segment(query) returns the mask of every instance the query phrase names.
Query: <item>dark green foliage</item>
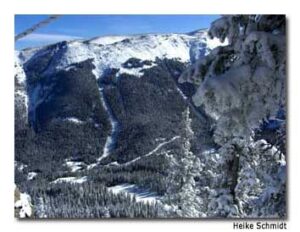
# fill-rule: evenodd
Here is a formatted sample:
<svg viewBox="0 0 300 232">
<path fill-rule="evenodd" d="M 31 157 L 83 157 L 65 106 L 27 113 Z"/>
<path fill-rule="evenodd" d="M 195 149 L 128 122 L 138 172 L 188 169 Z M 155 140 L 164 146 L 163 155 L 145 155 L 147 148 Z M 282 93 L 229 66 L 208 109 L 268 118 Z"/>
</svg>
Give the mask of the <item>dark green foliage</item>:
<svg viewBox="0 0 300 232">
<path fill-rule="evenodd" d="M 42 76 L 46 73 L 44 73 L 50 65 L 51 63 L 56 62 L 59 58 L 65 51 L 67 42 L 64 41 L 56 44 L 45 47 L 42 51 L 43 51 L 43 55 L 39 55 L 39 54 L 32 57 L 24 66 L 25 71 L 27 76 L 27 81 L 30 85 L 38 83 L 34 80 L 42 79 Z"/>
<path fill-rule="evenodd" d="M 171 72 L 178 72 L 182 71 L 184 66 L 179 62 L 174 60 L 169 62 L 157 60 L 157 65 L 149 69 L 144 69 L 144 75 L 140 78 L 126 74 L 122 74 L 118 79 L 117 84 L 106 85 L 104 90 L 109 104 L 116 117 L 121 125 L 121 129 L 119 133 L 116 148 L 108 159 L 102 161 L 106 163 L 113 161 L 117 161 L 120 163 L 124 163 L 149 152 L 157 146 L 156 138 L 163 137 L 169 139 L 179 134 L 179 128 L 176 126 L 181 119 L 181 112 L 185 109 L 186 104 L 178 92 L 177 87 Z"/>
<path fill-rule="evenodd" d="M 158 205 L 151 205 L 143 203 L 138 203 L 134 198 L 122 193 L 116 195 L 108 191 L 102 184 L 94 182 L 88 182 L 80 185 L 65 183 L 49 185 L 48 186 L 42 183 L 33 186 L 27 190 L 31 196 L 33 201 L 32 202 L 35 214 L 34 217 L 61 218 L 117 218 L 121 217 L 138 218 L 148 218 L 157 217 L 158 211 Z"/>
<path fill-rule="evenodd" d="M 88 60 L 79 64 L 75 64 L 73 68 L 68 71 L 62 71 L 50 77 L 48 77 L 40 83 L 43 89 L 44 86 L 50 89 L 43 95 L 47 95 L 46 100 L 35 109 L 36 113 L 35 127 L 41 127 L 46 126 L 49 121 L 54 118 L 58 118 L 75 117 L 83 121 L 89 120 L 90 119 L 99 124 L 105 131 L 109 130 L 109 124 L 106 118 L 106 113 L 101 104 L 98 86 L 95 78 L 91 71 L 94 67 L 91 60 Z"/>
<path fill-rule="evenodd" d="M 48 76 L 39 83 L 43 90 L 40 94 L 49 97 L 34 109 L 33 109 L 35 117 L 31 119 L 31 126 L 24 129 L 15 131 L 15 152 L 16 160 L 28 165 L 33 169 L 39 169 L 46 175 L 51 175 L 61 170 L 65 159 L 70 157 L 79 158 L 88 164 L 94 162 L 99 157 L 102 152 L 105 141 L 110 131 L 110 124 L 107 118 L 107 114 L 103 108 L 100 98 L 97 82 L 91 71 L 93 67 L 90 59 L 79 64 L 74 64 L 74 68 L 67 71 L 61 71 L 52 76 Z M 83 122 L 78 124 L 65 120 L 70 117 L 77 118 Z M 28 88 L 32 89 L 36 87 L 30 85 Z"/>
<path fill-rule="evenodd" d="M 163 195 L 165 193 L 166 185 L 166 178 L 167 174 L 166 171 L 169 165 L 164 154 L 157 156 L 149 157 L 142 159 L 138 160 L 138 161 L 127 166 L 101 166 L 87 172 L 86 174 L 96 181 L 104 184 L 107 186 L 112 186 L 124 183 L 133 183 L 139 186 L 144 188 L 148 188 L 150 191 L 158 193 L 159 195 Z"/>
<path fill-rule="evenodd" d="M 139 203 L 121 194 L 116 196 L 109 192 L 103 187 L 129 183 L 156 193 L 161 196 L 165 194 L 168 183 L 167 175 L 168 165 L 165 154 L 170 150 L 175 153 L 180 151 L 179 143 L 175 141 L 164 146 L 152 155 L 141 159 L 127 166 L 122 166 L 122 164 L 149 153 L 159 145 L 162 141 L 166 141 L 180 134 L 181 114 L 186 108 L 187 104 L 178 91 L 177 78 L 187 65 L 175 60 L 156 60 L 156 66 L 143 70 L 144 74 L 141 78 L 125 74 L 118 76 L 118 69 L 108 69 L 97 82 L 91 71 L 94 67 L 91 60 L 72 65 L 68 71 L 60 71 L 50 76 L 43 74 L 49 62 L 56 62 L 49 57 L 42 60 L 44 67 L 42 71 L 34 72 L 35 64 L 28 64 L 27 75 L 34 79 L 35 75 L 40 75 L 41 79 L 37 82 L 31 82 L 27 88 L 34 90 L 39 84 L 40 97 L 45 99 L 35 109 L 31 109 L 31 127 L 16 131 L 15 135 L 16 161 L 29 166 L 21 172 L 16 170 L 15 181 L 22 191 L 28 193 L 32 196 L 34 205 L 39 209 L 40 199 L 44 200 L 48 217 L 57 218 L 81 218 L 116 217 L 157 217 L 157 207 Z M 85 169 L 87 165 L 93 163 L 102 155 L 105 142 L 111 130 L 108 114 L 104 109 L 100 100 L 99 86 L 103 91 L 103 96 L 111 110 L 111 116 L 119 123 L 114 135 L 116 143 L 108 157 L 102 160 L 100 165 L 90 170 Z M 62 184 L 48 184 L 58 178 L 72 176 L 88 176 L 88 182 L 82 185 Z M 72 173 L 65 165 L 65 160 L 70 158 L 74 161 L 81 161 L 84 165 L 83 170 Z M 203 127 L 196 115 L 193 115 L 193 126 L 197 128 Z M 27 180 L 26 174 L 33 171 L 39 174 L 34 180 Z M 71 117 L 76 118 L 83 123 L 75 123 L 66 119 Z M 120 166 L 106 165 L 115 161 L 119 162 Z M 201 132 L 196 136 L 204 136 L 206 131 L 197 130 Z M 195 143 L 192 149 L 199 150 L 199 146 Z M 187 93 L 192 86 L 184 87 Z M 149 61 L 144 61 L 143 65 L 150 65 Z M 142 62 L 132 59 L 127 62 Z"/>
<path fill-rule="evenodd" d="M 255 135 L 254 139 L 257 140 L 263 139 L 277 148 L 284 154 L 286 154 L 286 113 L 284 109 L 280 109 L 276 118 L 265 120 L 264 119 L 259 128 L 255 130 Z M 270 145 L 269 150 L 271 147 Z"/>
<path fill-rule="evenodd" d="M 145 66 L 143 65 L 148 65 L 148 66 L 152 64 L 152 61 L 146 60 L 141 60 L 137 58 L 131 58 L 127 60 L 122 66 L 125 68 L 131 69 L 132 68 L 137 68 Z"/>
</svg>

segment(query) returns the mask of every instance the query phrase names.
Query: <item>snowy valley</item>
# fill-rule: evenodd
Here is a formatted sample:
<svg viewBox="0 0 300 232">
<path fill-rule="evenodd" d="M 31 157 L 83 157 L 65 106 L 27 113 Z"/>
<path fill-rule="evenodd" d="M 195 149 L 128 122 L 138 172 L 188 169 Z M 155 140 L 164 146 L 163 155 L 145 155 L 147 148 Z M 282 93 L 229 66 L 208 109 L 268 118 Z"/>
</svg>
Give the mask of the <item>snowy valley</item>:
<svg viewBox="0 0 300 232">
<path fill-rule="evenodd" d="M 26 196 L 25 210 L 30 212 L 25 215 L 20 199 L 15 207 L 21 209 L 18 217 L 48 218 L 112 218 L 116 217 L 145 218 L 286 218 L 285 192 L 286 176 L 285 128 L 286 124 L 285 73 L 285 21 L 278 16 L 273 18 L 248 16 L 224 16 L 213 24 L 209 30 L 200 30 L 185 34 L 149 34 L 99 37 L 86 40 L 66 41 L 47 46 L 15 51 L 15 181 L 21 196 Z"/>
</svg>

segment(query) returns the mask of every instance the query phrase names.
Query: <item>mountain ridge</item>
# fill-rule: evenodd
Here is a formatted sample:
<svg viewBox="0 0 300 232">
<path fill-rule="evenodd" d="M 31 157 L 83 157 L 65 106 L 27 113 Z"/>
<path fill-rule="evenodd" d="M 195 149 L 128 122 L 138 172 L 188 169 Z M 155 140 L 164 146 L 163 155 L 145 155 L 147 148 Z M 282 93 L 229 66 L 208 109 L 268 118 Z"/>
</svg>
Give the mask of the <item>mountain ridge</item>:
<svg viewBox="0 0 300 232">
<path fill-rule="evenodd" d="M 38 133 L 46 131 L 56 123 L 73 124 L 78 129 L 93 122 L 96 129 L 93 133 L 98 134 L 100 143 L 94 147 L 102 147 L 102 154 L 98 154 L 98 162 L 92 162 L 90 166 L 104 162 L 128 162 L 133 159 L 152 150 L 156 146 L 154 142 L 155 138 L 154 134 L 163 132 L 154 132 L 151 125 L 143 125 L 137 117 L 150 117 L 143 114 L 136 117 L 126 115 L 134 109 L 138 112 L 142 109 L 152 115 L 146 106 L 135 105 L 144 103 L 135 97 L 132 92 L 137 92 L 138 96 L 145 99 L 146 104 L 157 105 L 158 101 L 168 105 L 171 99 L 168 95 L 173 96 L 179 107 L 174 105 L 172 111 L 180 108 L 179 112 L 183 110 L 189 96 L 184 96 L 193 88 L 187 84 L 182 85 L 182 91 L 177 85 L 177 79 L 187 64 L 207 54 L 216 46 L 221 43 L 209 40 L 206 30 L 200 30 L 191 34 L 147 34 L 131 36 L 112 37 L 108 36 L 94 38 L 87 40 L 65 41 L 39 48 L 27 49 L 16 51 L 16 79 L 22 79 L 22 90 L 23 96 L 27 96 L 27 101 L 18 103 L 16 109 L 24 109 L 23 104 L 28 111 L 23 111 L 23 115 L 28 115 L 22 119 L 24 124 L 33 128 Z M 126 134 L 130 132 L 135 127 L 133 134 L 147 129 L 152 132 L 154 137 L 150 138 L 149 132 L 145 132 L 145 138 L 136 149 L 140 150 L 134 155 L 123 157 L 117 154 L 123 151 L 126 140 Z M 83 92 L 90 100 L 93 95 L 92 103 L 82 101 L 73 94 Z M 148 91 L 155 93 L 158 89 L 161 92 L 168 90 L 169 92 L 150 100 Z M 169 139 L 178 136 L 177 132 L 172 131 L 165 126 Z M 169 126 L 180 118 L 170 123 L 170 117 L 166 116 L 161 122 Z M 102 113 L 97 120 L 95 114 L 106 111 L 106 116 Z M 144 144 L 149 138 L 154 141 L 148 145 Z M 141 90 L 132 91 L 137 85 Z M 110 121 L 110 133 L 108 133 L 108 121 Z M 154 111 L 153 117 L 160 117 Z M 80 106 L 73 105 L 76 101 Z M 119 142 L 116 137 L 122 138 Z M 125 106 L 131 101 L 130 106 Z M 83 116 L 90 114 L 95 116 Z M 133 136 L 133 140 L 139 139 Z M 66 158 L 72 158 L 69 154 Z M 140 147 L 143 143 L 145 148 Z M 124 99 L 121 101 L 115 98 Z M 144 92 L 140 92 L 143 88 Z"/>
</svg>

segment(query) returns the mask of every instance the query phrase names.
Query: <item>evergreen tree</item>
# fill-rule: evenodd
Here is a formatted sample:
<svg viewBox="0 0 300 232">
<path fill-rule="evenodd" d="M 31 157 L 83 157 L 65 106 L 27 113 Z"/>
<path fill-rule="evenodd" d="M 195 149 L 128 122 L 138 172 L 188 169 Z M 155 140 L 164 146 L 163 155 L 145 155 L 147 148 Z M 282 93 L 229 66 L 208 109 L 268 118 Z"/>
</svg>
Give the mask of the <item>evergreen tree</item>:
<svg viewBox="0 0 300 232">
<path fill-rule="evenodd" d="M 183 114 L 184 119 L 183 122 L 183 132 L 181 138 L 181 150 L 180 154 L 176 154 L 168 156 L 170 164 L 168 177 L 167 182 L 167 193 L 165 197 L 165 202 L 170 206 L 169 211 L 173 216 L 178 217 L 178 216 L 191 218 L 200 216 L 200 200 L 197 195 L 197 191 L 195 181 L 194 179 L 197 174 L 199 174 L 200 168 L 200 162 L 198 158 L 191 152 L 191 141 L 193 138 L 194 134 L 191 127 L 191 121 L 189 108 L 186 109 Z"/>
<path fill-rule="evenodd" d="M 204 210 L 209 217 L 281 217 L 286 215 L 285 199 L 286 171 L 285 147 L 286 123 L 286 29 L 285 15 L 226 15 L 212 23 L 208 33 L 213 38 L 219 38 L 223 43 L 226 39 L 229 44 L 215 48 L 207 57 L 197 61 L 180 76 L 179 83 L 189 82 L 198 88 L 192 99 L 193 103 L 200 108 L 211 118 L 214 142 L 219 145 L 209 154 L 205 151 L 199 156 L 204 165 L 199 185 L 201 192 L 201 198 L 206 204 Z"/>
</svg>

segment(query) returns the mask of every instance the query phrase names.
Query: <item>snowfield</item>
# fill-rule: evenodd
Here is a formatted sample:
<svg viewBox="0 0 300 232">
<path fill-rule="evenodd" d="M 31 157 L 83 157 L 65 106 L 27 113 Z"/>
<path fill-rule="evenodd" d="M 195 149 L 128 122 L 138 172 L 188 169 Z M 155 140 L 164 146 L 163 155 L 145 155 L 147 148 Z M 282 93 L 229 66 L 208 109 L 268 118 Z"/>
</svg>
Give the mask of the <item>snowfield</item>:
<svg viewBox="0 0 300 232">
<path fill-rule="evenodd" d="M 211 50 L 218 46 L 227 44 L 218 42 L 216 39 L 211 40 L 208 35 L 206 30 L 201 30 L 186 34 L 146 34 L 122 36 L 106 36 L 93 38 L 89 40 L 75 40 L 38 48 L 26 49 L 15 53 L 16 59 L 16 75 L 21 84 L 26 81 L 26 77 L 23 69 L 28 61 L 33 62 L 49 52 L 56 59 L 52 59 L 48 67 L 42 72 L 46 76 L 54 72 L 62 70 L 68 71 L 75 68 L 74 64 L 85 61 L 88 59 L 93 59 L 93 63 L 95 67 L 92 71 L 96 79 L 100 79 L 107 69 L 118 69 L 117 75 L 125 73 L 139 77 L 143 75 L 143 70 L 148 69 L 156 65 L 155 61 L 157 58 L 162 59 L 166 58 L 171 59 L 177 59 L 183 62 L 192 62 L 203 56 L 208 54 Z M 102 154 L 98 158 L 97 163 L 89 165 L 88 169 L 94 168 L 105 158 L 109 156 L 110 151 L 114 144 L 114 137 L 118 129 L 118 123 L 113 116 L 111 110 L 106 102 L 104 94 L 101 88 L 99 88 L 100 96 L 102 104 L 108 114 L 112 128 L 111 133 L 107 138 Z M 41 98 L 40 94 L 43 90 L 39 84 L 29 93 L 22 91 L 15 92 L 20 98 L 24 99 L 26 107 L 29 108 L 29 112 L 34 122 L 35 118 L 35 110 L 45 99 Z M 126 67 L 123 64 L 131 58 L 133 58 L 149 62 L 145 64 L 143 62 L 137 67 L 129 63 Z M 62 118 L 61 120 L 80 125 L 86 122 L 74 117 L 68 118 Z M 77 164 L 70 164 L 69 167 L 73 173 L 81 168 L 75 165 Z M 31 96 L 29 106 L 27 94 Z M 178 89 L 185 100 L 186 98 L 183 93 Z M 159 145 L 157 149 L 161 149 Z"/>
<path fill-rule="evenodd" d="M 125 193 L 132 197 L 136 197 L 135 198 L 137 202 L 142 202 L 146 203 L 153 204 L 158 201 L 162 198 L 155 193 L 141 188 L 133 184 L 120 184 L 122 185 L 118 185 L 111 187 L 109 187 L 108 190 L 115 194 L 124 193 Z"/>
<path fill-rule="evenodd" d="M 206 55 L 213 49 L 218 46 L 227 44 L 226 42 L 222 44 L 217 39 L 210 40 L 206 30 L 201 30 L 196 33 L 184 34 L 153 34 L 122 36 L 108 36 L 95 38 L 86 41 L 80 40 L 70 41 L 64 44 L 62 49 L 54 54 L 52 54 L 60 58 L 54 60 L 44 73 L 47 74 L 61 70 L 65 70 L 73 66 L 72 64 L 81 62 L 90 59 L 94 59 L 94 63 L 96 67 L 95 72 L 96 77 L 100 78 L 105 71 L 110 68 L 114 68 L 119 69 L 119 74 L 126 73 L 138 76 L 142 75 L 142 69 L 150 68 L 154 65 L 145 65 L 141 67 L 133 68 L 129 67 L 125 68 L 121 65 L 131 58 L 136 58 L 142 60 L 154 61 L 158 58 L 178 59 L 184 62 L 189 62 L 195 60 L 204 55 Z M 35 48 L 21 51 L 17 54 L 22 65 L 29 60 L 37 59 L 43 54 L 48 53 L 48 47 L 42 48 Z"/>
<path fill-rule="evenodd" d="M 53 184 L 61 183 L 66 182 L 76 184 L 81 184 L 87 181 L 88 177 L 87 179 L 87 176 L 82 176 L 84 177 L 65 177 L 59 178 L 54 181 L 50 182 Z"/>
<path fill-rule="evenodd" d="M 74 161 L 68 159 L 66 160 L 65 161 L 64 167 L 65 166 L 72 172 L 76 172 L 83 169 L 86 165 L 84 162 Z"/>
</svg>

